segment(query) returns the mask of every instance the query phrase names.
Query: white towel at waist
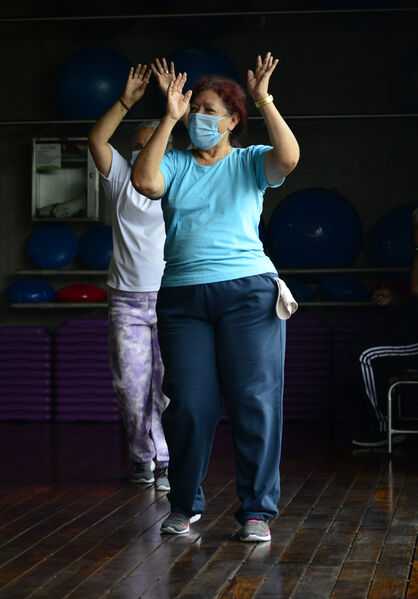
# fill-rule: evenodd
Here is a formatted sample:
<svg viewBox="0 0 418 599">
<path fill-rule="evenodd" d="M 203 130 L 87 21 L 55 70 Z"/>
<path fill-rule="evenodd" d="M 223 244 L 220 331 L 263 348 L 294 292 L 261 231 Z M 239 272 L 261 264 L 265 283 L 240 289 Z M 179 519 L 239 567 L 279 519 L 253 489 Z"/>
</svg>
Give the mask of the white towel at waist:
<svg viewBox="0 0 418 599">
<path fill-rule="evenodd" d="M 276 312 L 278 317 L 283 320 L 287 320 L 298 308 L 298 305 L 292 294 L 287 286 L 283 280 L 278 278 L 275 278 L 278 288 L 278 295 L 276 303 Z"/>
</svg>

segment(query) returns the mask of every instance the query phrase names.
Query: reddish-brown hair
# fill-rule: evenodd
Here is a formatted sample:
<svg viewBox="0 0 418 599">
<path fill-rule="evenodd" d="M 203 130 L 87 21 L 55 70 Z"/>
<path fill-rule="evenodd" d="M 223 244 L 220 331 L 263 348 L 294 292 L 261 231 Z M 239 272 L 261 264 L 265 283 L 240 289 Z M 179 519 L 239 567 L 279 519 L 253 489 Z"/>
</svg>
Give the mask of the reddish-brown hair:
<svg viewBox="0 0 418 599">
<path fill-rule="evenodd" d="M 211 89 L 217 93 L 223 103 L 231 113 L 235 112 L 238 113 L 240 119 L 232 133 L 233 137 L 238 137 L 242 134 L 245 134 L 247 130 L 247 105 L 245 93 L 243 89 L 237 82 L 232 79 L 221 76 L 221 75 L 214 74 L 203 77 L 196 82 L 193 87 L 193 96 L 197 96 L 201 92 L 207 89 Z"/>
</svg>

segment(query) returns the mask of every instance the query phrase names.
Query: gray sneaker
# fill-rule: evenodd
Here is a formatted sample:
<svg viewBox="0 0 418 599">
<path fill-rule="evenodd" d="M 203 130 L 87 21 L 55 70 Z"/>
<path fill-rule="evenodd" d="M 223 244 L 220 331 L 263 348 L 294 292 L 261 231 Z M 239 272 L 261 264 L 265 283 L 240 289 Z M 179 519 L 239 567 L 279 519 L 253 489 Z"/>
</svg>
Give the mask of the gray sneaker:
<svg viewBox="0 0 418 599">
<path fill-rule="evenodd" d="M 267 541 L 271 540 L 271 536 L 269 527 L 267 522 L 253 519 L 246 521 L 241 532 L 240 540 L 246 542 L 254 542 Z"/>
<path fill-rule="evenodd" d="M 190 524 L 197 521 L 201 518 L 201 514 L 196 514 L 189 518 L 184 514 L 175 512 L 171 512 L 167 519 L 163 523 L 161 527 L 161 533 L 172 534 L 184 534 L 190 531 Z"/>
<path fill-rule="evenodd" d="M 158 491 L 170 491 L 170 486 L 168 478 L 168 468 L 166 467 L 160 470 L 156 478 L 155 479 L 155 489 Z"/>
<path fill-rule="evenodd" d="M 147 461 L 149 462 L 143 463 L 133 462 L 133 466 L 132 473 L 130 478 L 130 482 L 138 484 L 148 484 L 154 482 L 154 477 L 153 472 L 155 468 L 155 464 L 153 460 Z"/>
</svg>

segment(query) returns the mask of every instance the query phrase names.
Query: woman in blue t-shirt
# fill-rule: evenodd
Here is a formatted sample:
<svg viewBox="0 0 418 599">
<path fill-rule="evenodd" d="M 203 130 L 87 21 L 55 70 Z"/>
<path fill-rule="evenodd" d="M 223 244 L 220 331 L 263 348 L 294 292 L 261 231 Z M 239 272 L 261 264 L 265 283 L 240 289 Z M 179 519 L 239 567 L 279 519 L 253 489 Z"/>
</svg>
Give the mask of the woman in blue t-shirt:
<svg viewBox="0 0 418 599">
<path fill-rule="evenodd" d="M 182 94 L 186 73 L 176 75 L 171 64 L 172 80 L 168 88 L 166 113 L 135 163 L 132 172 L 133 187 L 150 198 L 161 198 L 167 237 L 164 249 L 166 264 L 157 304 L 159 342 L 165 368 L 164 391 L 170 398 L 170 404 L 163 415 L 163 424 L 170 455 L 169 476 L 171 513 L 160 528 L 163 533 L 180 534 L 188 532 L 190 523 L 199 519 L 204 508 L 204 497 L 201 485 L 206 473 L 215 430 L 220 417 L 223 397 L 232 428 L 236 457 L 238 494 L 241 504 L 235 517 L 244 526 L 240 537 L 242 541 L 265 541 L 270 539 L 268 520 L 276 516 L 280 492 L 279 469 L 282 429 L 282 408 L 285 326 L 275 312 L 278 291 L 274 266 L 264 253 L 257 233 L 265 188 L 281 186 L 286 175 L 294 169 L 299 159 L 299 147 L 293 134 L 279 113 L 268 90 L 268 82 L 278 62 L 268 52 L 263 59 L 258 55 L 255 72 L 248 70 L 248 91 L 264 118 L 272 146 L 233 147 L 232 138 L 246 127 L 245 91 L 234 81 L 215 75 L 199 80 L 192 90 Z M 170 133 L 179 119 L 185 120 L 194 150 L 164 152 Z M 152 71 L 158 77 L 162 64 L 157 60 Z"/>
</svg>

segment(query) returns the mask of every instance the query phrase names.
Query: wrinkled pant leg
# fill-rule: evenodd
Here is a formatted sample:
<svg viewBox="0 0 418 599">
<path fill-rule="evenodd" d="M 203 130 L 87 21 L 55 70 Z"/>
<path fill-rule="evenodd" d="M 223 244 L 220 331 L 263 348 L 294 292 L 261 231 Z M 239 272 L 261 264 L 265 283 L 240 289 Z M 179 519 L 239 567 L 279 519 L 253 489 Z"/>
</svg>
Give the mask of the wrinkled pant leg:
<svg viewBox="0 0 418 599">
<path fill-rule="evenodd" d="M 163 393 L 162 386 L 164 371 L 159 344 L 157 328 L 155 323 L 151 329 L 151 339 L 153 355 L 153 364 L 151 384 L 152 406 L 152 411 L 151 434 L 154 444 L 156 452 L 156 460 L 162 468 L 166 467 L 169 462 L 169 453 L 161 421 L 163 412 L 167 407 L 169 403 L 167 396 Z"/>
<path fill-rule="evenodd" d="M 109 297 L 109 335 L 110 363 L 112 374 L 114 391 L 119 404 L 128 439 L 129 449 L 129 454 L 132 460 L 142 463 L 155 458 L 156 450 L 153 439 L 151 434 L 154 410 L 152 393 L 153 359 L 152 336 L 152 327 L 156 322 L 155 309 L 150 311 L 149 293 L 134 293 L 111 290 Z"/>
</svg>

